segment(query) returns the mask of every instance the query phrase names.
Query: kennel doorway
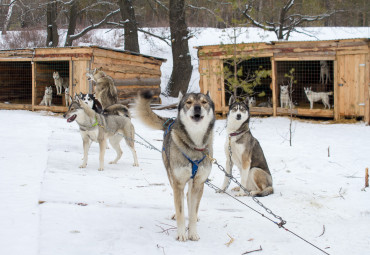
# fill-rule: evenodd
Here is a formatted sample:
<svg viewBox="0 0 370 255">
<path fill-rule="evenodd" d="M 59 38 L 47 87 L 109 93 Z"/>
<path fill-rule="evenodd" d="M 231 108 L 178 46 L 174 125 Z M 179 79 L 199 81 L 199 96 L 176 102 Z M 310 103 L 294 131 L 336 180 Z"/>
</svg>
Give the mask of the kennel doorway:
<svg viewBox="0 0 370 255">
<path fill-rule="evenodd" d="M 233 93 L 230 89 L 230 83 L 227 77 L 227 71 L 232 74 L 236 71 L 238 74 L 239 83 L 247 82 L 249 84 L 247 90 L 240 87 L 236 89 L 236 96 L 239 100 L 243 100 L 247 97 L 254 97 L 254 105 L 250 105 L 250 111 L 256 114 L 261 113 L 272 114 L 272 89 L 271 85 L 272 83 L 271 72 L 272 66 L 270 57 L 252 57 L 248 59 L 238 61 L 236 70 L 232 60 L 226 58 L 223 62 L 224 77 L 225 105 L 228 105 L 229 99 Z M 261 109 L 265 107 L 271 109 Z M 269 75 L 265 74 L 269 71 Z M 259 77 L 263 75 L 265 77 Z"/>
<path fill-rule="evenodd" d="M 65 90 L 66 89 L 62 88 L 62 93 L 58 96 L 53 76 L 53 72 L 58 72 L 60 76 L 68 81 L 68 86 L 70 87 L 70 61 L 36 61 L 35 64 L 35 92 L 34 98 L 35 96 L 34 102 L 35 108 L 38 108 L 43 98 L 45 92 L 45 88 L 52 85 L 53 91 L 52 102 L 52 106 L 65 106 Z"/>
<path fill-rule="evenodd" d="M 288 92 L 291 93 L 291 97 L 289 97 L 292 103 L 293 113 L 296 114 L 300 111 L 300 115 L 305 113 L 310 114 L 314 112 L 329 116 L 334 116 L 334 91 L 334 60 L 302 60 L 296 61 L 291 60 L 287 61 L 275 61 L 276 69 L 276 98 L 277 112 L 281 114 L 285 113 L 290 110 L 281 107 L 281 86 L 289 85 L 291 75 L 293 78 L 292 90 Z M 310 108 L 310 103 L 305 92 L 304 88 L 310 88 L 314 92 L 319 92 L 330 93 L 329 100 L 330 109 L 323 104 L 321 100 L 313 103 L 313 109 Z M 326 69 L 326 73 L 324 76 L 323 74 Z"/>
<path fill-rule="evenodd" d="M 10 62 L 6 61 L 0 61 L 0 103 L 7 105 L 32 105 L 32 65 L 30 61 L 14 61 Z"/>
</svg>

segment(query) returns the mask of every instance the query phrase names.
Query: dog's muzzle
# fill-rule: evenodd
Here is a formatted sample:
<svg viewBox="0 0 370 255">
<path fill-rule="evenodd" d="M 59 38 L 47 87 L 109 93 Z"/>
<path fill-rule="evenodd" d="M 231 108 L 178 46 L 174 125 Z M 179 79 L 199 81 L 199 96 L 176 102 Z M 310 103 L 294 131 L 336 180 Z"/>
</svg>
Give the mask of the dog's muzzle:
<svg viewBox="0 0 370 255">
<path fill-rule="evenodd" d="M 203 116 L 201 114 L 201 107 L 199 105 L 195 105 L 194 107 L 193 116 L 191 118 L 196 122 L 201 121 L 199 120 L 203 119 Z"/>
<path fill-rule="evenodd" d="M 237 114 L 236 117 L 237 120 L 240 120 L 241 118 L 241 114 Z"/>
<path fill-rule="evenodd" d="M 67 119 L 67 123 L 68 121 L 69 123 L 74 121 L 76 119 L 77 115 L 75 114 L 73 115 Z M 63 116 L 65 119 L 67 117 L 65 113 Z"/>
</svg>

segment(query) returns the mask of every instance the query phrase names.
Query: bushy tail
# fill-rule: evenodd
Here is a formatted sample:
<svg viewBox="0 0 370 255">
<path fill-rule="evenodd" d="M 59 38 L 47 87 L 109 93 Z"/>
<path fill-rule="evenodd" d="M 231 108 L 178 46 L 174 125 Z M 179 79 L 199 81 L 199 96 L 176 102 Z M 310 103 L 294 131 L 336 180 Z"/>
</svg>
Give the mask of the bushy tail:
<svg viewBox="0 0 370 255">
<path fill-rule="evenodd" d="M 333 92 L 331 91 L 327 93 L 329 94 L 327 95 L 333 95 Z"/>
<path fill-rule="evenodd" d="M 145 91 L 138 95 L 136 102 L 136 104 L 135 111 L 138 118 L 143 122 L 150 127 L 154 129 L 161 130 L 165 130 L 165 129 L 164 125 L 169 118 L 160 117 L 151 110 L 150 104 L 152 100 L 153 96 L 153 92 L 151 91 Z"/>
<path fill-rule="evenodd" d="M 131 115 L 129 110 L 127 106 L 120 104 L 114 104 L 104 109 L 103 114 L 112 115 L 116 115 L 125 116 L 131 119 Z"/>
</svg>

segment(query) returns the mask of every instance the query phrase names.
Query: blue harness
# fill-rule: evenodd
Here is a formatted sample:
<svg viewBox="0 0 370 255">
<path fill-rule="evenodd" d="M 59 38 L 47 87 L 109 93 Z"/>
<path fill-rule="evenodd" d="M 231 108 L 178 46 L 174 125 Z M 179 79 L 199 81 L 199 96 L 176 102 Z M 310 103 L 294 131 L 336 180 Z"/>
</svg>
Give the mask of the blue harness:
<svg viewBox="0 0 370 255">
<path fill-rule="evenodd" d="M 186 154 L 182 152 L 183 156 L 192 164 L 192 174 L 190 178 L 192 179 L 196 176 L 199 166 L 200 163 L 205 159 L 206 155 L 205 155 L 199 160 L 193 160 L 186 155 Z M 167 135 L 170 130 L 172 126 L 175 122 L 175 120 L 173 120 L 173 122 L 169 125 L 164 134 L 164 138 Z M 165 151 L 165 147 L 163 145 L 163 151 Z M 166 124 L 168 120 L 163 124 L 164 125 Z"/>
</svg>

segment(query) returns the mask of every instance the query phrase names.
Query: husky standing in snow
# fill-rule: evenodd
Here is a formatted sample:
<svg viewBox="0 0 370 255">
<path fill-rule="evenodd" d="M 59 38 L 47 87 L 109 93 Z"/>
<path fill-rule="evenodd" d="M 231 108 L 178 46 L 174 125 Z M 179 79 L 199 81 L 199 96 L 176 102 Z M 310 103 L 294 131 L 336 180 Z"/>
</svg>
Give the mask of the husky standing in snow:
<svg viewBox="0 0 370 255">
<path fill-rule="evenodd" d="M 227 126 L 226 128 L 228 136 L 225 143 L 225 152 L 227 160 L 226 165 L 226 170 L 229 175 L 231 173 L 233 164 L 234 164 L 240 169 L 241 183 L 244 188 L 245 187 L 251 196 L 266 196 L 273 193 L 272 178 L 262 149 L 257 139 L 253 137 L 249 128 L 249 124 L 250 116 L 249 112 L 248 101 L 240 102 L 235 102 L 234 97 L 231 97 L 229 103 L 229 110 L 227 118 Z M 225 176 L 223 184 L 221 189 L 225 191 L 229 185 L 230 177 Z M 243 196 L 247 195 L 241 188 L 236 196 Z"/>
<path fill-rule="evenodd" d="M 327 106 L 329 110 L 330 109 L 329 96 L 329 95 L 333 95 L 333 92 L 313 92 L 311 87 L 305 87 L 304 90 L 307 97 L 310 103 L 310 109 L 313 109 L 313 103 L 321 100 L 324 105 L 324 109 L 326 109 Z"/>
<path fill-rule="evenodd" d="M 144 123 L 152 128 L 165 131 L 163 143 L 162 157 L 172 189 L 173 189 L 177 226 L 177 240 L 182 241 L 189 239 L 195 241 L 199 240 L 197 229 L 198 210 L 205 183 L 211 171 L 211 160 L 204 154 L 206 153 L 212 158 L 213 152 L 212 146 L 213 140 L 213 130 L 215 121 L 214 104 L 208 94 L 196 93 L 190 93 L 185 95 L 180 101 L 178 107 L 178 114 L 176 120 L 172 120 L 168 118 L 161 117 L 154 113 L 150 107 L 150 103 L 154 94 L 150 90 L 141 94 L 138 99 L 136 105 L 136 111 L 137 115 Z M 184 189 L 186 184 L 188 184 L 187 198 L 189 223 L 188 228 L 188 235 L 186 235 L 185 217 L 184 210 Z"/>
<path fill-rule="evenodd" d="M 79 126 L 83 142 L 84 154 L 83 162 L 80 168 L 85 168 L 87 164 L 89 147 L 92 141 L 99 143 L 100 152 L 99 157 L 99 171 L 104 170 L 104 158 L 107 142 L 107 138 L 117 154 L 116 158 L 109 164 L 116 164 L 123 154 L 120 145 L 120 141 L 124 138 L 132 153 L 134 158 L 134 166 L 138 166 L 138 162 L 136 152 L 134 146 L 134 141 L 135 131 L 130 119 L 125 116 L 100 114 L 96 112 L 80 99 L 76 101 L 73 101 L 70 106 L 68 111 L 64 114 L 64 118 L 70 123 L 76 120 Z"/>
<path fill-rule="evenodd" d="M 53 72 L 53 77 L 54 81 L 57 91 L 57 95 L 61 95 L 62 94 L 62 90 L 63 88 L 65 89 L 69 87 L 68 80 L 67 78 L 62 78 L 59 74 L 59 72 Z"/>
<path fill-rule="evenodd" d="M 46 106 L 51 106 L 52 99 L 52 95 L 53 91 L 52 86 L 48 86 L 50 87 L 45 87 L 45 90 L 43 98 L 39 105 Z"/>
</svg>

